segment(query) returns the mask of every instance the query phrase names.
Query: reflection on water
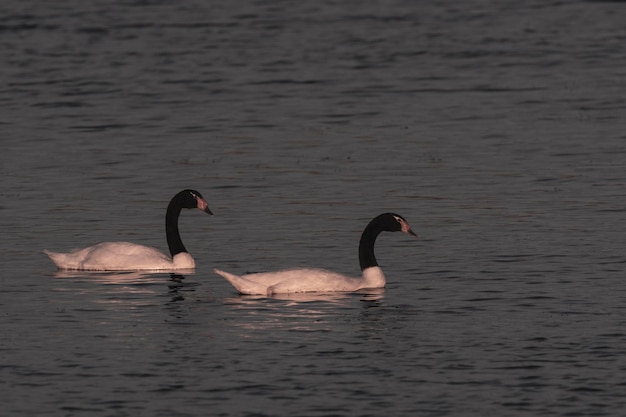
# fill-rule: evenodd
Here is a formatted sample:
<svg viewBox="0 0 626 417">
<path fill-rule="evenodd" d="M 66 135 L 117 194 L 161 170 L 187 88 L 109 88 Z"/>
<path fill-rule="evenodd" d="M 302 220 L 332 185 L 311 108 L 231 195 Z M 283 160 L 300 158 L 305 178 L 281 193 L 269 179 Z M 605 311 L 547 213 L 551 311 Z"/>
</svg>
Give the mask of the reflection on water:
<svg viewBox="0 0 626 417">
<path fill-rule="evenodd" d="M 383 302 L 385 289 L 372 289 L 354 293 L 313 293 L 279 294 L 270 297 L 250 295 L 225 298 L 222 302 L 229 307 L 229 326 L 243 330 L 242 337 L 251 337 L 252 332 L 261 332 L 281 330 L 292 332 L 328 332 L 333 330 L 336 326 L 338 319 L 360 313 L 362 309 L 368 309 Z"/>
<path fill-rule="evenodd" d="M 94 303 L 123 305 L 127 308 L 140 306 L 146 302 L 152 304 L 154 297 L 166 298 L 168 303 L 185 301 L 185 293 L 194 291 L 199 284 L 188 280 L 186 276 L 194 274 L 195 270 L 187 270 L 168 273 L 160 272 L 156 273 L 147 271 L 113 272 L 91 271 L 56 271 L 52 276 L 57 279 L 54 282 L 53 291 L 67 292 L 80 296 L 95 296 Z"/>
<path fill-rule="evenodd" d="M 86 280 L 93 280 L 99 283 L 108 285 L 123 284 L 144 284 L 156 280 L 162 281 L 164 276 L 169 276 L 170 280 L 175 282 L 184 280 L 186 275 L 191 275 L 196 272 L 193 268 L 188 270 L 181 270 L 174 272 L 152 271 L 85 271 L 57 270 L 51 275 L 55 278 L 63 279 Z"/>
</svg>

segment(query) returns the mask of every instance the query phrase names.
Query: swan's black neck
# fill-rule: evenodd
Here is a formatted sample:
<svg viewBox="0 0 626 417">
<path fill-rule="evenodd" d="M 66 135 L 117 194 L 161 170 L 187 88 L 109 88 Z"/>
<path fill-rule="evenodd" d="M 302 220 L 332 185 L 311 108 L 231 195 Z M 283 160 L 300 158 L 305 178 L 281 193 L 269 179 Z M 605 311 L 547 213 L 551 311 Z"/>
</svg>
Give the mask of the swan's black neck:
<svg viewBox="0 0 626 417">
<path fill-rule="evenodd" d="M 169 250 L 172 257 L 179 253 L 187 251 L 180 237 L 178 226 L 178 220 L 182 207 L 175 197 L 169 204 L 166 213 L 166 237 Z"/>
<path fill-rule="evenodd" d="M 380 216 L 375 218 L 367 225 L 362 234 L 359 246 L 359 257 L 360 267 L 362 271 L 370 267 L 378 266 L 378 264 L 374 252 L 374 246 L 376 239 L 380 233 L 384 230 L 381 226 Z"/>
</svg>

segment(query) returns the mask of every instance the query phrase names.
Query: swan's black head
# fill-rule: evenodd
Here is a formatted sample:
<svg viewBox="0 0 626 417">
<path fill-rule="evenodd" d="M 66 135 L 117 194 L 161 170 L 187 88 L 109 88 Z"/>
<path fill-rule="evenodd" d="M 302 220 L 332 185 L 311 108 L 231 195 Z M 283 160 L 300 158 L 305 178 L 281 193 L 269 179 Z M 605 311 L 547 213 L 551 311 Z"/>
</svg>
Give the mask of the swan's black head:
<svg viewBox="0 0 626 417">
<path fill-rule="evenodd" d="M 412 231 L 411 227 L 407 221 L 401 216 L 397 214 L 393 213 L 385 213 L 378 216 L 379 223 L 379 227 L 381 231 L 397 232 L 399 231 L 413 236 L 417 238 L 417 234 Z"/>
<path fill-rule="evenodd" d="M 195 190 L 187 189 L 178 193 L 172 200 L 172 202 L 176 202 L 181 208 L 186 208 L 188 209 L 197 208 L 210 215 L 213 214 L 209 208 L 207 202 L 203 198 L 201 194 Z"/>
<path fill-rule="evenodd" d="M 406 220 L 400 215 L 392 213 L 385 213 L 376 217 L 367 225 L 362 234 L 359 246 L 359 260 L 362 272 L 369 267 L 378 266 L 374 253 L 374 246 L 376 238 L 380 233 L 385 231 L 392 232 L 402 232 L 417 237 Z"/>
</svg>

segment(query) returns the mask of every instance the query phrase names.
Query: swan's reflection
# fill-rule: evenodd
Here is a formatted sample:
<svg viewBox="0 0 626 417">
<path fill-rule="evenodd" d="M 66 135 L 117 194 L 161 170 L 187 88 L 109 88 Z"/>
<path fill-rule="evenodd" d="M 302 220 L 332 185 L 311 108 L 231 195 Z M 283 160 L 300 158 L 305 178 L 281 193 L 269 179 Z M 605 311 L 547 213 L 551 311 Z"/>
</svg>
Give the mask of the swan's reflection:
<svg viewBox="0 0 626 417">
<path fill-rule="evenodd" d="M 129 304 L 138 303 L 140 299 L 144 299 L 148 296 L 164 296 L 169 298 L 169 302 L 182 301 L 186 298 L 182 295 L 187 291 L 194 291 L 198 283 L 186 281 L 186 275 L 196 273 L 192 270 L 178 270 L 174 272 L 160 271 L 71 271 L 60 270 L 53 273 L 54 278 L 59 279 L 56 291 L 69 291 L 76 292 L 81 296 L 87 296 L 92 293 L 101 295 L 93 302 L 102 303 L 122 303 Z M 163 294 L 164 279 L 167 279 L 167 292 Z M 70 279 L 72 284 L 61 281 Z"/>
<path fill-rule="evenodd" d="M 265 296 L 241 295 L 224 299 L 224 304 L 230 307 L 227 321 L 234 327 L 248 332 L 274 330 L 284 330 L 300 332 L 319 332 L 332 331 L 338 318 L 352 316 L 361 312 L 363 308 L 369 308 L 382 302 L 384 295 L 384 289 L 372 289 L 356 292 L 303 293 L 285 294 L 277 294 L 270 297 Z"/>
<path fill-rule="evenodd" d="M 185 279 L 185 275 L 190 275 L 195 273 L 195 269 L 186 269 L 184 270 L 168 271 L 156 270 L 152 271 L 148 270 L 136 271 L 89 271 L 67 270 L 57 270 L 51 275 L 55 278 L 60 279 L 86 280 L 95 281 L 101 284 L 127 284 L 144 283 L 149 282 L 156 278 L 161 282 L 163 275 L 169 275 L 170 279 L 174 281 Z"/>
</svg>

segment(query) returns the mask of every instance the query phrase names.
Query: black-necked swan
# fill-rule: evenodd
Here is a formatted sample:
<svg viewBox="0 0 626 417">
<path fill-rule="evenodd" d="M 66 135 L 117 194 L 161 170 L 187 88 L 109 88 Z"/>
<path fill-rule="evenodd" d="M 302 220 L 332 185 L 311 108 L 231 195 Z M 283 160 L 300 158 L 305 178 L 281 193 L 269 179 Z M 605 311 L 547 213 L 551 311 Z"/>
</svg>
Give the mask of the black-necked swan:
<svg viewBox="0 0 626 417">
<path fill-rule="evenodd" d="M 193 258 L 187 251 L 180 237 L 178 226 L 178 219 L 182 208 L 192 209 L 197 208 L 210 215 L 213 214 L 200 193 L 194 190 L 186 189 L 176 194 L 171 200 L 167 208 L 165 220 L 166 226 L 166 237 L 171 257 L 154 248 L 127 242 L 105 242 L 67 253 L 59 253 L 44 251 L 60 270 L 126 271 L 151 270 L 195 269 L 195 262 Z"/>
<path fill-rule="evenodd" d="M 230 282 L 240 294 L 255 295 L 269 295 L 287 293 L 320 292 L 351 292 L 368 288 L 383 288 L 386 284 L 385 275 L 376 260 L 374 253 L 374 246 L 377 236 L 384 231 L 394 232 L 399 231 L 417 237 L 406 220 L 402 216 L 392 213 L 384 213 L 371 220 L 362 233 L 359 246 L 359 260 L 362 273 L 361 277 L 353 277 L 322 269 L 291 269 L 272 272 L 257 273 L 239 276 L 217 269 L 213 270 Z"/>
</svg>

